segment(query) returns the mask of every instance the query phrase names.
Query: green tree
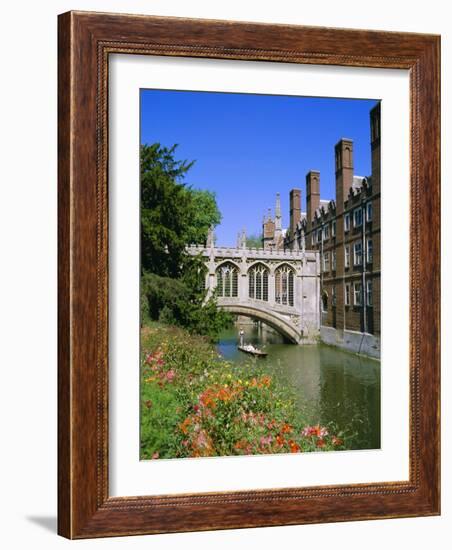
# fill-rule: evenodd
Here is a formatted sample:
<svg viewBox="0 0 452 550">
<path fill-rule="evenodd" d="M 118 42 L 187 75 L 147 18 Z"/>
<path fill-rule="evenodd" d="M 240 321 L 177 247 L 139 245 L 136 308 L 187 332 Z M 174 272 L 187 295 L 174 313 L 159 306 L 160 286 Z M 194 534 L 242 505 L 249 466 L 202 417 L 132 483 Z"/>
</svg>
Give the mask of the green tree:
<svg viewBox="0 0 452 550">
<path fill-rule="evenodd" d="M 185 327 L 192 331 L 213 337 L 230 322 L 230 316 L 218 310 L 213 298 L 206 303 L 206 291 L 204 287 L 205 269 L 203 258 L 190 256 L 186 252 L 186 246 L 190 244 L 202 244 L 206 242 L 209 228 L 218 224 L 221 219 L 214 194 L 208 191 L 193 189 L 185 184 L 184 179 L 193 162 L 175 160 L 176 145 L 170 148 L 163 147 L 158 143 L 151 145 L 142 145 L 141 150 L 141 306 L 142 323 L 152 319 Z"/>
<path fill-rule="evenodd" d="M 190 189 L 192 201 L 191 208 L 191 220 L 189 225 L 187 238 L 190 244 L 205 244 L 207 238 L 207 234 L 210 227 L 218 225 L 221 221 L 221 215 L 218 209 L 216 201 L 216 197 L 213 192 L 202 190 Z"/>
<path fill-rule="evenodd" d="M 185 184 L 184 179 L 187 173 L 194 163 L 175 159 L 176 144 L 169 149 L 157 143 L 152 145 L 142 145 L 141 150 L 141 236 L 142 270 L 165 276 L 176 277 L 183 271 L 185 247 L 190 244 L 205 244 L 209 227 L 217 225 L 221 220 L 214 193 L 208 191 L 193 189 Z"/>
<path fill-rule="evenodd" d="M 246 246 L 249 248 L 262 248 L 262 235 L 258 234 L 254 234 L 254 235 L 247 236 L 246 241 Z"/>
<path fill-rule="evenodd" d="M 174 159 L 175 145 L 169 149 L 157 143 L 152 145 L 142 145 L 141 150 L 141 264 L 142 270 L 151 272 L 157 275 L 175 277 L 179 275 L 181 268 L 181 257 L 187 244 L 187 233 L 191 208 L 191 196 L 183 182 L 183 178 L 193 164 L 186 161 L 178 161 Z"/>
</svg>

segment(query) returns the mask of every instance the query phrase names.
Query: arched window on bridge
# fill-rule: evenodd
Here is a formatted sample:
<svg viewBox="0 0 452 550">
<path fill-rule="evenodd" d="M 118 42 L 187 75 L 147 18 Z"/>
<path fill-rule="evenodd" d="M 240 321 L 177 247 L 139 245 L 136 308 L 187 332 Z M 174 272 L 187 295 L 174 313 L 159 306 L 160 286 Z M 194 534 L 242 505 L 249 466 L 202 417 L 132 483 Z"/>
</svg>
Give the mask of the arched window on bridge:
<svg viewBox="0 0 452 550">
<path fill-rule="evenodd" d="M 216 291 L 217 295 L 221 297 L 238 297 L 238 268 L 233 264 L 228 262 L 221 265 L 216 269 L 217 280 L 217 284 Z"/>
<path fill-rule="evenodd" d="M 264 265 L 260 264 L 256 264 L 250 268 L 248 272 L 249 288 L 249 298 L 259 300 L 268 301 L 268 284 L 269 270 Z"/>
<path fill-rule="evenodd" d="M 275 298 L 276 302 L 280 304 L 285 305 L 294 306 L 294 270 L 290 266 L 286 265 L 282 265 L 276 269 L 275 274 Z"/>
</svg>

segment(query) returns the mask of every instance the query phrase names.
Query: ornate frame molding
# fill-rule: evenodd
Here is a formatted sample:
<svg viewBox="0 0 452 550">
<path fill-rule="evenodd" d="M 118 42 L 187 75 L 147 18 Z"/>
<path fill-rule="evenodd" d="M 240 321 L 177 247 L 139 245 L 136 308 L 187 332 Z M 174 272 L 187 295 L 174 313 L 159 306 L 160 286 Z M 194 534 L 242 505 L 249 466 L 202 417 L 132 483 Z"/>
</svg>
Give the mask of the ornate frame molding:
<svg viewBox="0 0 452 550">
<path fill-rule="evenodd" d="M 59 162 L 58 166 L 59 246 L 58 394 L 59 400 L 58 532 L 65 537 L 75 538 L 263 526 L 439 514 L 440 475 L 439 454 L 439 347 L 440 305 L 439 282 L 440 136 L 439 110 L 440 37 L 431 35 L 353 30 L 81 12 L 69 12 L 59 16 Z M 402 482 L 142 497 L 108 497 L 108 75 L 109 54 L 130 54 L 180 56 L 331 65 L 409 69 L 410 75 L 411 138 L 410 279 L 410 480 Z"/>
</svg>

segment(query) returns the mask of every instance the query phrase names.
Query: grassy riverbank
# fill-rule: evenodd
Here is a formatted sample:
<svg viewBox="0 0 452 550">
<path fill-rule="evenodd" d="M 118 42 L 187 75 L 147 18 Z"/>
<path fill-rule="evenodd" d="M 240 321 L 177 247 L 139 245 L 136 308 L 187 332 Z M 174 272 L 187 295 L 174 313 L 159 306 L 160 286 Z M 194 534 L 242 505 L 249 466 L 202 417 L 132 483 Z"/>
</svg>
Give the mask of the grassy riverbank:
<svg viewBox="0 0 452 550">
<path fill-rule="evenodd" d="M 142 329 L 141 386 L 141 459 L 286 453 L 338 450 L 347 448 L 347 441 L 341 433 L 334 433 L 334 426 L 308 425 L 302 411 L 296 406 L 293 392 L 265 370 L 265 362 L 251 359 L 247 364 L 239 365 L 226 361 L 219 356 L 214 346 L 202 337 L 192 335 L 180 328 L 154 323 Z"/>
</svg>

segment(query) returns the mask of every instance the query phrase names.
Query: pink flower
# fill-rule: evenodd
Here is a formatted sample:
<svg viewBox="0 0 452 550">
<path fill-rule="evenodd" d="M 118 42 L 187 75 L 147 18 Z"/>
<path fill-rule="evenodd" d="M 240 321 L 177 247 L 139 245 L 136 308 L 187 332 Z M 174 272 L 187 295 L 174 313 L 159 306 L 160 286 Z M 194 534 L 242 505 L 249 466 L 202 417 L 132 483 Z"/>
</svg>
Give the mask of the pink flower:
<svg viewBox="0 0 452 550">
<path fill-rule="evenodd" d="M 175 375 L 175 371 L 172 369 L 166 372 L 166 379 L 170 382 L 174 379 Z"/>
<path fill-rule="evenodd" d="M 158 452 L 154 452 L 152 456 L 152 459 L 158 459 L 159 457 L 159 452 L 157 451 Z"/>
<path fill-rule="evenodd" d="M 328 435 L 329 432 L 328 432 L 327 428 L 323 427 L 319 429 L 319 434 L 318 436 L 322 438 Z"/>
<path fill-rule="evenodd" d="M 315 426 L 308 426 L 303 429 L 301 433 L 302 436 L 306 437 L 311 436 L 315 436 L 319 438 L 322 438 L 328 435 L 328 431 L 326 427 L 322 427 L 319 425 Z"/>
<path fill-rule="evenodd" d="M 263 436 L 260 438 L 260 442 L 261 446 L 263 446 L 270 445 L 272 441 L 272 435 L 270 434 L 267 436 Z"/>
</svg>

